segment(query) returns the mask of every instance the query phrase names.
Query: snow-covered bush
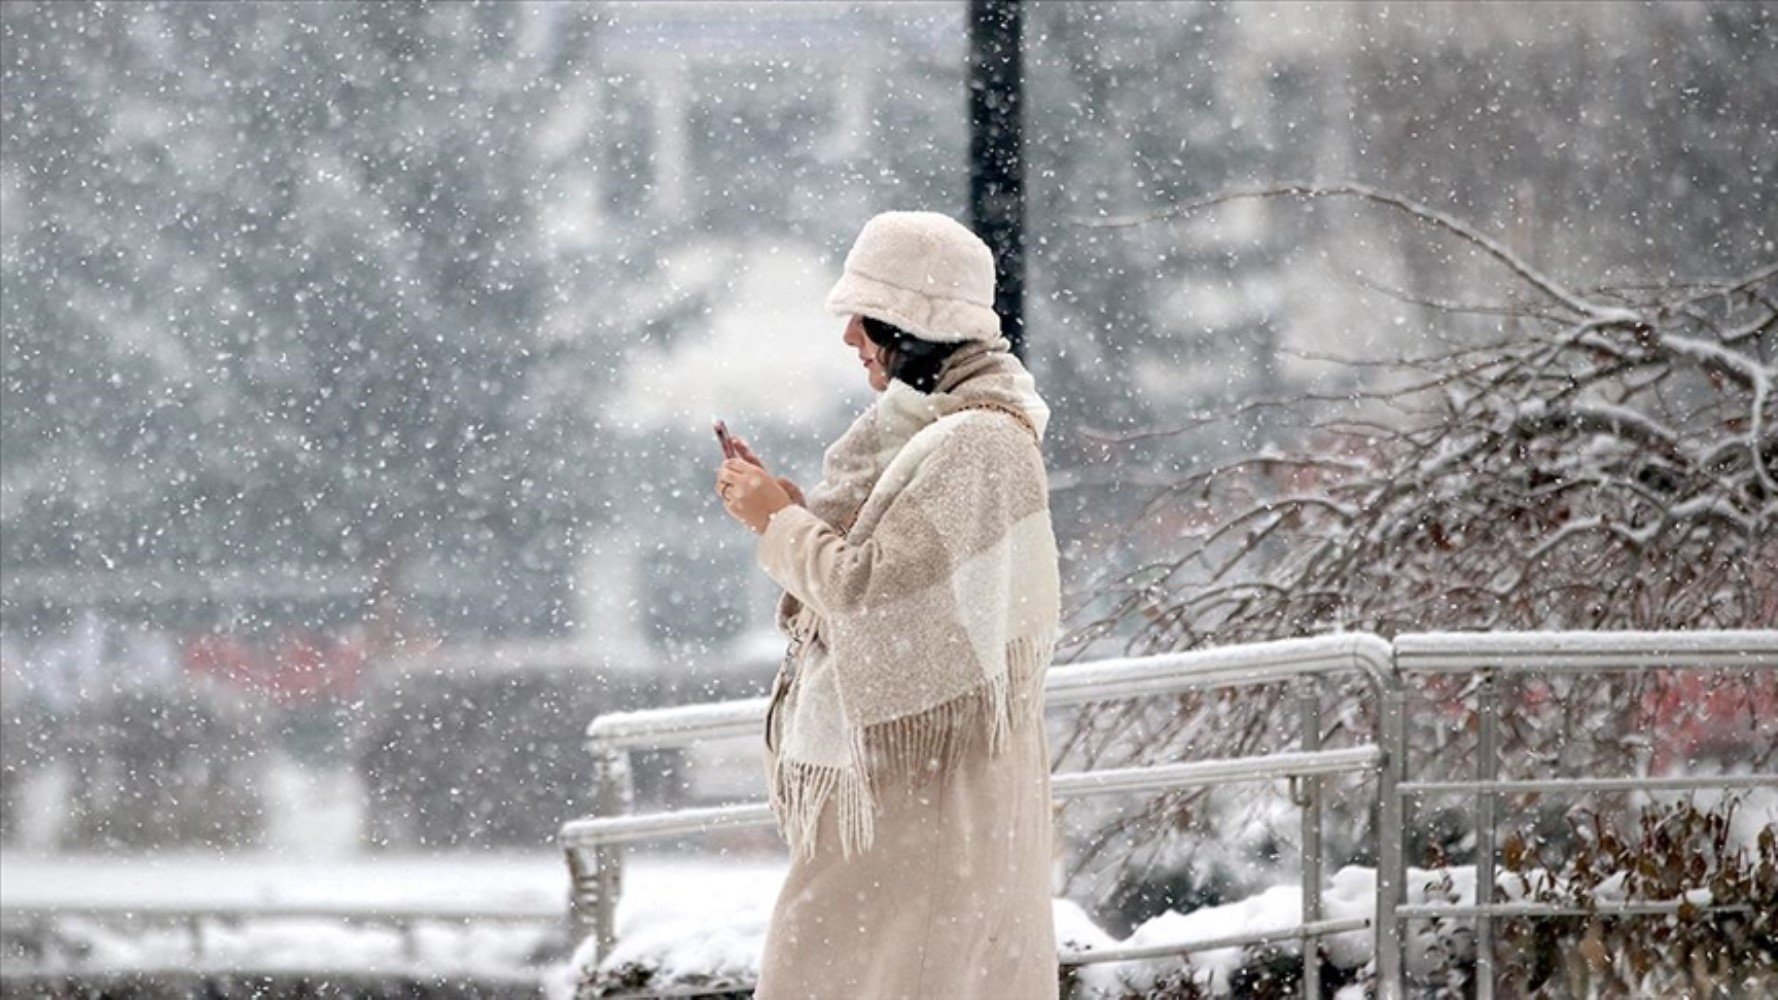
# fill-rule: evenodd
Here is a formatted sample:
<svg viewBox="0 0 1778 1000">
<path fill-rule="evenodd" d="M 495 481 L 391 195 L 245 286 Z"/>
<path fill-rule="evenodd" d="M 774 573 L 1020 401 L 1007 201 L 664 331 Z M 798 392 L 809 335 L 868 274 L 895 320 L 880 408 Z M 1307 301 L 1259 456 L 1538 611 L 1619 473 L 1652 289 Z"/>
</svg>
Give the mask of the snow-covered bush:
<svg viewBox="0 0 1778 1000">
<path fill-rule="evenodd" d="M 1626 829 L 1602 812 L 1587 812 L 1573 816 L 1575 848 L 1560 848 L 1516 834 L 1505 842 L 1493 901 L 1554 904 L 1596 911 L 1590 915 L 1502 919 L 1495 924 L 1497 995 L 1552 999 L 1599 996 L 1771 996 L 1778 990 L 1778 832 L 1769 801 L 1729 798 L 1706 807 L 1684 800 L 1649 806 Z M 1080 967 L 1067 977 L 1077 997 L 1168 998 L 1297 996 L 1302 972 L 1300 949 L 1292 943 L 1199 952 L 1188 957 Z M 1415 919 L 1404 930 L 1404 957 L 1412 996 L 1455 999 L 1473 994 L 1477 964 L 1474 917 Z M 1235 903 L 1155 916 L 1119 943 L 1142 945 L 1286 928 L 1294 922 L 1301 902 L 1295 886 L 1279 886 Z M 1376 985 L 1370 931 L 1333 934 L 1319 948 L 1323 989 L 1369 996 Z M 1476 872 L 1472 865 L 1408 870 L 1407 902 L 1460 906 L 1476 902 Z M 1331 875 L 1326 910 L 1330 918 L 1369 916 L 1375 889 L 1375 869 L 1347 867 Z M 1673 915 L 1609 916 L 1595 910 L 1624 902 L 1680 903 Z M 1750 803 L 1757 815 L 1741 814 Z"/>
<path fill-rule="evenodd" d="M 1764 824 L 1751 851 L 1732 836 L 1737 799 L 1707 810 L 1683 801 L 1645 809 L 1633 829 L 1624 830 L 1596 811 L 1574 816 L 1576 848 L 1556 856 L 1518 836 L 1506 843 L 1504 888 L 1510 898 L 1591 908 L 1600 903 L 1683 901 L 1672 916 L 1615 917 L 1598 914 L 1568 918 L 1511 919 L 1500 924 L 1503 983 L 1510 983 L 1513 995 L 1536 997 L 1611 995 L 1666 996 L 1778 996 L 1778 826 Z"/>
<path fill-rule="evenodd" d="M 1384 191 L 1345 185 L 1273 188 L 1216 195 L 1180 207 L 1183 214 L 1246 198 L 1356 200 L 1443 235 L 1505 276 L 1490 301 L 1458 302 L 1401 294 L 1437 352 L 1396 358 L 1322 358 L 1344 364 L 1344 391 L 1252 400 L 1155 433 L 1182 433 L 1264 412 L 1284 436 L 1275 447 L 1187 470 L 1161 487 L 1122 534 L 1144 563 L 1101 584 L 1098 619 L 1078 624 L 1068 644 L 1097 656 L 1112 641 L 1130 655 L 1354 630 L 1392 635 L 1423 630 L 1744 628 L 1766 626 L 1778 616 L 1778 401 L 1771 358 L 1778 349 L 1778 271 L 1768 264 L 1740 277 L 1584 288 L 1564 283 L 1464 221 Z M 1516 681 L 1501 699 L 1513 709 L 1501 729 L 1502 758 L 1545 773 L 1651 773 L 1682 766 L 1697 752 L 1761 767 L 1778 755 L 1778 694 L 1769 675 L 1651 673 Z M 1249 755 L 1285 748 L 1295 729 L 1288 689 L 1278 686 L 1186 695 L 1164 703 L 1089 705 L 1060 751 L 1102 766 Z M 1198 816 L 1215 802 L 1203 789 L 1166 794 L 1105 820 L 1131 836 L 1093 835 L 1121 871 L 1204 869 L 1220 847 L 1201 833 L 1221 825 Z M 1475 687 L 1457 678 L 1425 684 L 1408 708 L 1409 736 L 1416 778 L 1472 777 L 1475 757 Z M 1459 862 L 1474 847 L 1464 815 L 1420 811 L 1409 857 L 1427 863 Z M 1333 858 L 1363 861 L 1375 838 L 1363 796 L 1333 796 Z M 1361 694 L 1326 722 L 1330 745 L 1371 737 L 1374 707 Z M 1545 831 L 1560 837 L 1567 802 L 1541 804 Z M 1196 842 L 1165 844 L 1161 831 L 1201 831 Z"/>
</svg>

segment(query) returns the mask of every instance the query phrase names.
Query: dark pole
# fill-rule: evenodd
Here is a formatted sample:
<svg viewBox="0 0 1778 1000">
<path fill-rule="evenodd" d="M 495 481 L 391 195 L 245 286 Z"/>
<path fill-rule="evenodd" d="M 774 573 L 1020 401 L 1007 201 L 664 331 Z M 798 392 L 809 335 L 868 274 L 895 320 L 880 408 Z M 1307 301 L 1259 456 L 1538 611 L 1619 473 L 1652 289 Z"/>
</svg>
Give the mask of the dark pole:
<svg viewBox="0 0 1778 1000">
<path fill-rule="evenodd" d="M 1024 358 L 1023 296 L 1024 288 L 1024 211 L 1022 133 L 1021 9 L 1018 0 L 969 0 L 970 206 L 973 227 L 992 249 L 998 265 L 996 308 L 1015 355 Z"/>
</svg>

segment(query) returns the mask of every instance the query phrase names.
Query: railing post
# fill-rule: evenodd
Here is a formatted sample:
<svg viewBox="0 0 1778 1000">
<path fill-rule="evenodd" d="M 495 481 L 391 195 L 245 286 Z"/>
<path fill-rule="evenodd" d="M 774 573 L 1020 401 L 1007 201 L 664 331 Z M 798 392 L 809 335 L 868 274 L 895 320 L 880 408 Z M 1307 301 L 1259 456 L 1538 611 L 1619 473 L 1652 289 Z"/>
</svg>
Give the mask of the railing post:
<svg viewBox="0 0 1778 1000">
<path fill-rule="evenodd" d="M 1475 902 L 1484 906 L 1494 901 L 1496 820 L 1497 796 L 1486 787 L 1477 790 L 1475 802 L 1477 841 Z M 1479 719 L 1476 776 L 1479 782 L 1492 782 L 1498 777 L 1497 726 L 1499 704 L 1498 676 L 1495 670 L 1483 669 L 1479 676 L 1478 707 Z M 1476 1000 L 1492 1000 L 1494 992 L 1493 918 L 1484 912 L 1476 917 L 1475 937 L 1476 959 Z"/>
<path fill-rule="evenodd" d="M 595 961 L 602 961 L 615 945 L 615 909 L 622 890 L 624 847 L 621 843 L 604 843 L 593 848 L 590 867 L 586 862 L 583 852 L 570 848 L 567 853 L 571 882 L 571 911 L 574 936 L 577 940 L 589 936 L 595 939 Z M 601 816 L 626 816 L 633 806 L 633 790 L 628 750 L 606 747 L 594 752 L 594 814 Z"/>
<path fill-rule="evenodd" d="M 1301 864 L 1302 874 L 1301 923 L 1306 926 L 1322 919 L 1322 783 L 1318 776 L 1302 775 L 1293 784 L 1300 793 L 1296 796 L 1301 812 Z M 1301 678 L 1297 685 L 1301 750 L 1308 754 L 1321 748 L 1321 689 L 1319 676 Z M 1311 1000 L 1319 1000 L 1322 994 L 1320 969 L 1321 941 L 1316 937 L 1306 937 L 1301 941 L 1302 969 L 1302 995 Z"/>
<path fill-rule="evenodd" d="M 1377 779 L 1378 812 L 1378 861 L 1373 929 L 1373 954 L 1376 965 L 1378 1000 L 1401 1000 L 1404 984 L 1402 945 L 1397 908 L 1402 904 L 1406 874 L 1404 841 L 1409 809 L 1397 789 L 1405 773 L 1407 747 L 1406 742 L 1403 687 L 1394 666 L 1393 649 L 1389 675 L 1379 681 L 1378 743 L 1383 756 Z"/>
</svg>

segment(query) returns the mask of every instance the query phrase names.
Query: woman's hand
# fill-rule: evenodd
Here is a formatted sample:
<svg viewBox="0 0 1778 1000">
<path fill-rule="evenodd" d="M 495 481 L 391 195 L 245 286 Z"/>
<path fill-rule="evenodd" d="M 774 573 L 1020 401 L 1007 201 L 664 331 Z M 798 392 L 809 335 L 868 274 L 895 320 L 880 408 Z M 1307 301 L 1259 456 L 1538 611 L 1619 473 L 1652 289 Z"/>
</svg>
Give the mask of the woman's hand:
<svg viewBox="0 0 1778 1000">
<path fill-rule="evenodd" d="M 785 477 L 776 477 L 775 481 L 785 490 L 792 502 L 799 506 L 806 506 L 806 500 L 800 488 L 793 482 Z"/>
<path fill-rule="evenodd" d="M 718 472 L 716 487 L 729 513 L 744 523 L 757 534 L 763 532 L 771 515 L 793 502 L 789 491 L 761 466 L 744 458 L 738 457 L 724 460 Z"/>
<path fill-rule="evenodd" d="M 765 471 L 765 464 L 742 438 L 733 435 L 731 441 L 742 459 Z M 786 492 L 794 503 L 800 506 L 806 506 L 806 499 L 799 487 L 791 479 L 780 476 L 774 479 Z"/>
<path fill-rule="evenodd" d="M 730 440 L 735 450 L 742 459 L 764 470 L 766 468 L 763 462 L 742 437 L 731 435 Z"/>
</svg>

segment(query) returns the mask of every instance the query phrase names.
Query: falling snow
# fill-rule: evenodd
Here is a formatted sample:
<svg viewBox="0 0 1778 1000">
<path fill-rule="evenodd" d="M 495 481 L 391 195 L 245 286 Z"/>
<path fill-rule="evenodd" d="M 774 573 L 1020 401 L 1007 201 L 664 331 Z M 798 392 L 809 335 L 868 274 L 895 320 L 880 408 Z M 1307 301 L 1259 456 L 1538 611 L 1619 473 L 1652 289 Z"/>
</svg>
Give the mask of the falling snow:
<svg viewBox="0 0 1778 1000">
<path fill-rule="evenodd" d="M 779 474 L 812 487 L 825 448 L 874 397 L 822 299 L 862 221 L 890 207 L 971 214 L 970 3 L 17 3 L 0 7 L 0 874 L 4 988 L 131 969 L 408 975 L 590 997 L 600 976 L 750 985 L 787 855 L 769 825 L 658 839 L 632 850 L 611 955 L 569 923 L 559 827 L 598 808 L 583 733 L 597 715 L 763 697 L 785 650 L 751 534 L 714 497 L 719 417 Z M 1054 414 L 1044 450 L 1062 564 L 1067 660 L 1083 661 L 1349 630 L 1386 634 L 1521 629 L 1770 629 L 1778 619 L 1778 187 L 1778 13 L 1763 4 L 1233 4 L 1033 3 L 1023 6 L 1024 357 Z M 1059 818 L 1054 909 L 1059 949 L 1123 947 L 1289 929 L 1302 915 L 1301 809 L 1282 782 L 1072 801 Z M 1644 681 L 1528 680 L 1510 692 L 1501 759 L 1597 773 L 1772 775 L 1778 762 L 1778 673 L 1734 670 Z M 1274 687 L 1051 710 L 1056 772 L 1294 750 L 1297 703 Z M 628 754 L 636 812 L 760 801 L 766 773 L 751 735 Z M 1301 947 L 1083 965 L 1075 995 L 1154 992 L 1180 971 L 1214 996 L 1298 983 Z M 1676 796 L 1598 796 L 1560 807 L 1517 799 L 1496 848 L 1589 893 L 1603 871 L 1572 870 L 1584 806 L 1623 821 Z M 1329 778 L 1325 916 L 1370 917 L 1377 879 L 1369 784 Z M 1409 901 L 1474 902 L 1478 845 L 1467 811 L 1427 807 L 1413 822 Z M 1407 729 L 1427 781 L 1475 766 L 1479 680 L 1430 683 Z M 1471 989 L 1474 927 L 1445 921 L 1407 942 L 1408 974 L 1427 991 Z M 1708 797 L 1726 845 L 1753 855 L 1778 828 L 1778 795 Z M 1362 995 L 1376 975 L 1368 931 L 1326 938 L 1327 990 Z M 1365 688 L 1322 691 L 1329 745 L 1360 743 L 1378 717 Z M 1772 962 L 1727 944 L 1727 974 L 1778 985 Z M 1730 899 L 1733 863 L 1709 878 Z"/>
</svg>

